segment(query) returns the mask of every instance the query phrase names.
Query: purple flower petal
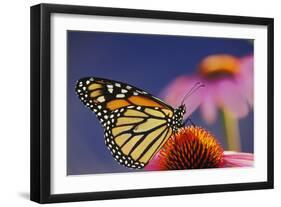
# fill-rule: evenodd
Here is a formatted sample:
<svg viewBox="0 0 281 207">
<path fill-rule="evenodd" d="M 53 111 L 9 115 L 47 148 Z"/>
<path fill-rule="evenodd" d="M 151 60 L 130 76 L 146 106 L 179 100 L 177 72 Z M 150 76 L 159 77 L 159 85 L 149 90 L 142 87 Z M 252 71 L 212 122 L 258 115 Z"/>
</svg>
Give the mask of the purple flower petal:
<svg viewBox="0 0 281 207">
<path fill-rule="evenodd" d="M 236 79 L 237 83 L 239 86 L 241 94 L 245 96 L 250 106 L 253 106 L 253 65 L 253 56 L 248 56 L 240 59 L 240 73 L 238 74 Z"/>
<path fill-rule="evenodd" d="M 187 76 L 179 76 L 171 83 L 166 88 L 162 93 L 161 95 L 165 101 L 174 107 L 176 107 L 180 104 L 181 100 L 181 97 L 183 97 L 186 89 L 185 89 L 189 82 L 190 78 Z"/>
<path fill-rule="evenodd" d="M 252 167 L 254 164 L 254 155 L 250 153 L 242 153 L 229 151 L 225 151 L 224 154 L 224 163 L 223 167 Z"/>
<path fill-rule="evenodd" d="M 203 96 L 204 96 L 203 100 L 201 104 L 201 113 L 204 119 L 208 124 L 213 124 L 217 117 L 217 107 L 214 98 L 212 94 L 212 90 L 207 88 L 209 86 L 207 86 Z"/>
<path fill-rule="evenodd" d="M 184 118 L 186 118 L 190 116 L 200 105 L 202 102 L 204 96 L 203 95 L 206 88 L 201 88 L 199 89 L 183 101 L 186 107 L 186 111 L 187 109 L 185 116 L 184 114 Z M 195 85 L 198 81 L 194 81 L 190 83 L 190 85 L 189 89 Z M 188 92 L 187 90 L 186 94 Z"/>
<path fill-rule="evenodd" d="M 239 86 L 233 81 L 229 80 L 222 80 L 218 82 L 217 87 L 216 93 L 217 93 L 217 104 L 223 108 L 225 107 L 232 115 L 232 116 L 236 118 L 240 118 L 244 117 L 248 114 L 249 110 L 246 99 L 245 98 L 240 92 Z"/>
<path fill-rule="evenodd" d="M 192 78 L 187 76 L 181 76 L 177 78 L 164 90 L 164 91 L 162 95 L 167 103 L 174 107 L 178 107 L 181 103 L 182 102 L 184 97 L 191 89 L 197 82 L 200 82 L 200 80 L 196 78 Z M 186 105 L 187 111 L 184 117 L 186 118 L 199 107 L 200 104 L 203 96 L 202 95 L 204 89 L 200 89 L 193 93 L 192 95 L 185 99 L 183 103 Z"/>
<path fill-rule="evenodd" d="M 160 153 L 158 152 L 149 162 L 145 167 L 145 170 L 150 171 L 154 171 L 161 170 L 161 168 L 159 164 L 160 160 Z"/>
</svg>

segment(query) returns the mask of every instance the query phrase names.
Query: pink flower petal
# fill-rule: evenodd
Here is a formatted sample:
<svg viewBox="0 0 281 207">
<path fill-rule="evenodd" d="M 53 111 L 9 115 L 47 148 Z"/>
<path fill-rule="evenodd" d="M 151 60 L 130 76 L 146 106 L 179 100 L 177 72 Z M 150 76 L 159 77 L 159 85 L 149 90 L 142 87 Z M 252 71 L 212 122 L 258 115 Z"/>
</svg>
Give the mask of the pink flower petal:
<svg viewBox="0 0 281 207">
<path fill-rule="evenodd" d="M 241 94 L 245 96 L 250 106 L 253 106 L 253 83 L 254 85 L 253 78 L 253 56 L 248 56 L 240 59 L 240 72 L 237 76 L 236 79 L 237 83 L 239 86 Z"/>
<path fill-rule="evenodd" d="M 186 115 L 185 113 L 184 118 L 186 118 L 190 116 L 200 105 L 202 102 L 204 92 L 206 88 L 201 88 L 196 91 L 197 92 L 192 93 L 189 97 L 184 100 L 184 103 L 186 107 Z M 194 82 L 189 85 L 195 86 L 194 85 L 196 84 L 195 80 Z"/>
<path fill-rule="evenodd" d="M 159 163 L 159 158 L 160 160 L 159 155 L 159 151 L 149 162 L 145 167 L 144 169 L 148 171 L 154 171 L 161 170 Z"/>
<path fill-rule="evenodd" d="M 174 107 L 178 107 L 181 103 L 182 102 L 184 97 L 198 81 L 199 82 L 201 81 L 195 77 L 181 76 L 177 78 L 164 90 L 162 94 L 163 98 L 166 102 Z M 186 105 L 187 111 L 184 117 L 186 118 L 199 107 L 200 104 L 202 99 L 202 91 L 205 89 L 200 89 L 193 93 L 192 95 L 185 99 L 183 103 Z"/>
<path fill-rule="evenodd" d="M 203 100 L 201 104 L 201 113 L 204 120 L 209 124 L 210 124 L 214 123 L 217 117 L 217 107 L 213 96 L 212 95 L 212 90 L 207 88 L 209 87 L 207 85 L 206 87 L 206 91 L 204 92 L 204 96 Z"/>
<path fill-rule="evenodd" d="M 180 76 L 178 77 L 170 83 L 162 93 L 161 95 L 166 102 L 174 107 L 176 107 L 180 104 L 181 100 L 185 93 L 186 89 L 189 85 L 188 83 L 189 83 L 190 78 L 187 76 Z"/>
<path fill-rule="evenodd" d="M 242 153 L 229 151 L 225 151 L 224 154 L 224 163 L 223 167 L 252 167 L 254 164 L 254 155 L 250 153 Z"/>
<path fill-rule="evenodd" d="M 247 100 L 245 98 L 240 92 L 239 87 L 234 81 L 230 80 L 222 80 L 218 82 L 217 87 L 216 94 L 217 92 L 217 102 L 219 106 L 224 107 L 231 113 L 233 117 L 238 118 L 242 118 L 246 116 L 248 114 L 249 108 L 247 104 Z"/>
</svg>

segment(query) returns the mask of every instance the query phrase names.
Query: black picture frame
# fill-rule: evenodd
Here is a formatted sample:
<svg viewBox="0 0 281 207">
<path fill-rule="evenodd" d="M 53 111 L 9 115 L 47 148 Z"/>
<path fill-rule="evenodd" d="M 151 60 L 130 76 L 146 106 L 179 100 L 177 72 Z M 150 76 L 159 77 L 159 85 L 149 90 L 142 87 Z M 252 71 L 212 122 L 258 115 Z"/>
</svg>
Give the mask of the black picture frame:
<svg viewBox="0 0 281 207">
<path fill-rule="evenodd" d="M 274 83 L 273 73 L 273 56 L 274 20 L 269 18 L 221 15 L 201 14 L 175 12 L 144 10 L 96 7 L 48 4 L 40 4 L 31 7 L 31 109 L 31 150 L 30 199 L 36 202 L 43 203 L 64 202 L 94 200 L 157 196 L 203 193 L 263 189 L 270 189 L 274 187 L 273 176 L 274 178 L 273 161 L 274 150 L 273 143 L 273 119 L 273 99 L 274 91 L 273 87 Z M 267 123 L 268 130 L 267 135 L 267 181 L 263 182 L 211 185 L 184 187 L 177 187 L 146 189 L 114 191 L 61 194 L 51 194 L 50 172 L 51 168 L 50 152 L 51 148 L 50 138 L 51 122 L 50 106 L 51 96 L 50 51 L 50 34 L 51 30 L 50 15 L 54 13 L 59 13 L 124 17 L 144 18 L 187 21 L 202 22 L 228 23 L 254 25 L 262 25 L 267 27 L 267 32 L 268 36 L 267 43 L 267 67 L 268 79 L 267 90 L 268 94 L 267 101 L 268 105 L 267 112 L 268 112 Z"/>
</svg>

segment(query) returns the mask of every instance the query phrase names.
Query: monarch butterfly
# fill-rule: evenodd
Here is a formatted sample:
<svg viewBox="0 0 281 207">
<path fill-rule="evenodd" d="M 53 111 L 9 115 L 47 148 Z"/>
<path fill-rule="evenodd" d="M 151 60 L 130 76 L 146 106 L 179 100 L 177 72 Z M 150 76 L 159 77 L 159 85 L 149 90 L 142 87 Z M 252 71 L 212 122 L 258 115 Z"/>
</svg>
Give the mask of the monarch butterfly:
<svg viewBox="0 0 281 207">
<path fill-rule="evenodd" d="M 112 155 L 120 164 L 129 168 L 137 169 L 141 169 L 149 162 L 173 133 L 183 126 L 183 116 L 187 110 L 183 103 L 177 108 L 173 108 L 161 100 L 142 90 L 131 85 L 116 81 L 101 78 L 91 77 L 79 79 L 76 85 L 76 92 L 82 103 L 95 113 L 104 129 L 105 143 Z M 195 88 L 193 87 L 190 92 Z"/>
</svg>

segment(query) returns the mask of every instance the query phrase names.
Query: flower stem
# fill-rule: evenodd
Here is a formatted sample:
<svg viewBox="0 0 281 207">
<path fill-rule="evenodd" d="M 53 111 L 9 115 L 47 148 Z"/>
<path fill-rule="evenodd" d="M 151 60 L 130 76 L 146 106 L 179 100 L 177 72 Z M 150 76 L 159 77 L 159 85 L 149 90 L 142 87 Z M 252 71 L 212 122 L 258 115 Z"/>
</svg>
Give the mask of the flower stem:
<svg viewBox="0 0 281 207">
<path fill-rule="evenodd" d="M 240 136 L 239 124 L 238 119 L 234 118 L 229 111 L 224 108 L 222 110 L 224 122 L 225 130 L 227 140 L 228 150 L 235 151 L 241 151 Z"/>
</svg>

